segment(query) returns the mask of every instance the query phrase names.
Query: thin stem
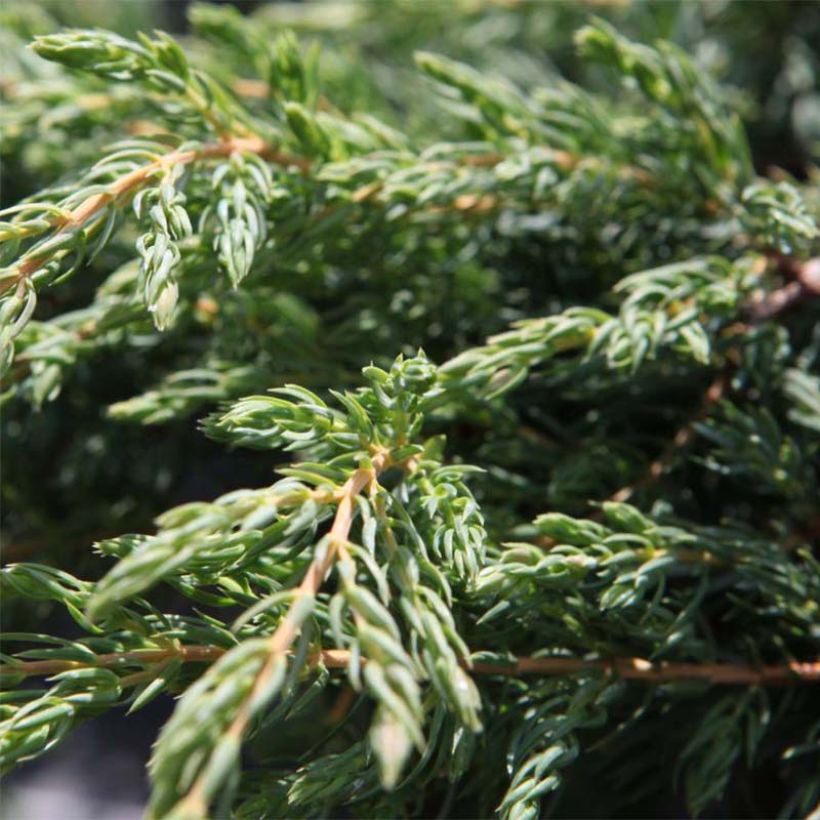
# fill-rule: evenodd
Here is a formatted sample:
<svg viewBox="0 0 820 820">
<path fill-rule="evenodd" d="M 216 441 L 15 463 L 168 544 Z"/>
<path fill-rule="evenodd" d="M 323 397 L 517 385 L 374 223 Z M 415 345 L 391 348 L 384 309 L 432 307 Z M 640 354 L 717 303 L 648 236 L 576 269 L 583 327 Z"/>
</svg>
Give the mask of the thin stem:
<svg viewBox="0 0 820 820">
<path fill-rule="evenodd" d="M 63 659 L 32 661 L 0 665 L 0 675 L 24 674 L 26 676 L 48 676 L 75 669 L 88 668 L 110 668 L 130 664 L 162 662 L 174 658 L 179 658 L 184 662 L 211 662 L 219 658 L 226 650 L 221 647 L 210 645 L 185 645 L 163 649 L 147 649 L 97 655 L 95 662 L 65 660 Z"/>
<path fill-rule="evenodd" d="M 715 685 L 779 685 L 799 682 L 820 683 L 820 660 L 812 662 L 791 662 L 787 664 L 755 667 L 749 664 L 652 662 L 641 658 L 584 659 L 564 657 L 541 658 L 519 657 L 507 663 L 472 662 L 471 672 L 481 675 L 532 675 L 549 676 L 570 675 L 593 671 L 602 671 L 614 676 L 654 683 L 691 679 L 705 680 Z M 324 650 L 313 657 L 315 662 L 320 662 L 329 669 L 347 668 L 350 656 L 349 650 Z"/>
<path fill-rule="evenodd" d="M 293 165 L 305 172 L 309 166 L 309 160 L 277 152 L 272 145 L 257 137 L 244 138 L 233 138 L 206 144 L 199 148 L 173 151 L 124 175 L 109 185 L 108 189 L 90 196 L 69 212 L 56 225 L 55 235 L 84 227 L 110 203 L 133 195 L 156 175 L 176 166 L 189 164 L 202 159 L 228 156 L 234 152 L 258 154 L 280 165 Z M 49 260 L 66 252 L 58 249 L 39 253 L 35 250 L 23 257 L 17 267 L 16 274 L 0 284 L 0 294 L 6 292 L 37 271 Z"/>
<path fill-rule="evenodd" d="M 768 255 L 775 261 L 778 272 L 788 277 L 791 281 L 750 304 L 747 308 L 750 321 L 756 324 L 772 319 L 804 302 L 820 297 L 820 258 L 814 258 L 801 262 L 778 253 Z"/>
<path fill-rule="evenodd" d="M 778 254 L 771 254 L 779 271 L 793 280 L 757 300 L 750 301 L 741 309 L 741 313 L 747 315 L 751 324 L 758 324 L 776 317 L 800 303 L 820 297 L 820 258 L 813 258 L 803 262 Z M 649 466 L 644 474 L 636 483 L 624 487 L 612 495 L 608 500 L 618 502 L 628 501 L 637 490 L 659 480 L 678 454 L 690 444 L 694 438 L 697 423 L 703 421 L 728 390 L 736 363 L 737 350 L 733 348 L 727 352 L 727 363 L 706 391 L 697 412 L 677 431 L 669 444 Z M 751 328 L 742 322 L 738 322 L 726 328 L 726 332 L 736 336 L 744 336 Z"/>
<path fill-rule="evenodd" d="M 803 663 L 793 662 L 783 665 L 757 667 L 745 664 L 651 662 L 640 658 L 621 658 L 590 660 L 570 658 L 521 658 L 516 660 L 512 674 L 565 675 L 597 670 L 619 677 L 658 683 L 680 680 L 697 679 L 720 685 L 780 685 L 792 682 L 820 682 L 820 661 Z M 504 668 L 487 664 L 475 663 L 473 669 L 480 674 L 497 674 Z"/>
<path fill-rule="evenodd" d="M 725 368 L 713 381 L 707 389 L 695 414 L 682 426 L 678 429 L 672 439 L 657 458 L 652 461 L 642 477 L 636 482 L 620 489 L 610 497 L 609 501 L 622 503 L 628 501 L 638 490 L 659 480 L 678 454 L 688 446 L 694 438 L 697 424 L 705 419 L 711 410 L 724 396 L 729 386 L 733 368 Z"/>
<path fill-rule="evenodd" d="M 252 718 L 252 705 L 267 688 L 271 678 L 276 672 L 281 657 L 288 653 L 300 630 L 304 610 L 301 603 L 304 598 L 315 598 L 340 549 L 347 543 L 353 520 L 355 497 L 376 479 L 390 464 L 388 451 L 380 451 L 373 457 L 371 466 L 358 468 L 340 489 L 337 495 L 337 508 L 328 537 L 326 549 L 310 565 L 299 587 L 288 612 L 267 642 L 268 655 L 249 693 L 241 704 L 225 735 L 239 739 L 243 736 Z M 208 807 L 205 792 L 206 782 L 201 774 L 180 804 L 183 815 L 189 813 L 195 816 L 206 816 Z"/>
<path fill-rule="evenodd" d="M 470 668 L 473 673 L 481 675 L 534 675 L 547 676 L 570 675 L 591 671 L 601 671 L 623 678 L 659 683 L 689 679 L 705 680 L 715 685 L 779 685 L 799 682 L 820 683 L 820 660 L 808 662 L 792 662 L 781 665 L 754 666 L 749 664 L 652 662 L 641 658 L 627 657 L 604 659 L 584 659 L 565 657 L 536 658 L 519 656 L 508 663 L 474 662 Z M 110 668 L 131 662 L 159 663 L 177 657 L 186 662 L 214 662 L 228 650 L 210 645 L 189 645 L 162 650 L 137 650 L 129 652 L 99 655 L 95 664 L 69 660 L 33 661 L 0 665 L 0 674 L 50 675 L 79 668 L 100 667 Z M 311 658 L 311 665 L 323 664 L 328 669 L 346 669 L 351 658 L 348 650 L 330 649 L 316 652 Z"/>
</svg>

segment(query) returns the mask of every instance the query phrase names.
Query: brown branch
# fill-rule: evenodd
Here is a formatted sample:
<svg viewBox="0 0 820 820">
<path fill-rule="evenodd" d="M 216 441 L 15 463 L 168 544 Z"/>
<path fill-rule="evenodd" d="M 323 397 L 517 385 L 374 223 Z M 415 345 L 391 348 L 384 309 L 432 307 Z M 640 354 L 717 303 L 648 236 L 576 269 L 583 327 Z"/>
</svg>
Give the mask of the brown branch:
<svg viewBox="0 0 820 820">
<path fill-rule="evenodd" d="M 540 658 L 520 657 L 509 663 L 474 662 L 470 668 L 471 672 L 481 675 L 531 675 L 548 676 L 571 675 L 592 671 L 602 671 L 613 676 L 656 683 L 690 679 L 704 680 L 717 685 L 779 685 L 799 682 L 820 683 L 820 661 L 755 667 L 747 664 L 651 662 L 642 658 L 583 659 L 564 657 Z M 349 650 L 325 650 L 314 656 L 314 662 L 320 662 L 329 669 L 347 668 L 350 657 Z"/>
<path fill-rule="evenodd" d="M 350 685 L 345 685 L 339 693 L 327 717 L 327 723 L 331 725 L 336 725 L 342 722 L 346 718 L 355 702 L 357 693 Z"/>
<path fill-rule="evenodd" d="M 706 391 L 696 412 L 684 425 L 679 428 L 669 443 L 657 458 L 651 462 L 643 476 L 633 484 L 625 486 L 609 497 L 610 502 L 626 502 L 639 490 L 659 480 L 679 452 L 689 446 L 695 435 L 695 425 L 706 418 L 713 407 L 723 398 L 730 384 L 733 368 L 727 367 L 715 378 Z"/>
<path fill-rule="evenodd" d="M 781 314 L 815 298 L 820 297 L 820 258 L 814 258 L 801 262 L 779 253 L 772 252 L 767 255 L 775 262 L 778 273 L 792 280 L 786 284 L 751 303 L 747 308 L 749 319 L 754 325 L 775 318 Z"/>
<path fill-rule="evenodd" d="M 809 662 L 791 662 L 787 664 L 758 666 L 746 664 L 665 662 L 654 663 L 640 658 L 583 659 L 567 657 L 519 657 L 508 663 L 474 662 L 470 667 L 471 672 L 481 675 L 531 675 L 548 676 L 571 675 L 594 671 L 602 671 L 613 676 L 653 683 L 660 683 L 678 680 L 704 680 L 715 685 L 780 685 L 799 682 L 820 683 L 820 660 Z M 135 663 L 160 663 L 178 657 L 185 662 L 214 662 L 228 650 L 214 645 L 189 645 L 175 648 L 112 653 L 98 656 L 96 664 L 59 659 L 0 665 L 0 674 L 52 675 L 73 669 L 97 666 L 108 668 Z M 329 669 L 347 669 L 351 654 L 348 650 L 331 649 L 318 651 L 309 659 L 312 665 L 322 664 Z"/>
<path fill-rule="evenodd" d="M 158 663 L 179 657 L 184 662 L 211 662 L 219 658 L 226 650 L 221 647 L 210 645 L 185 645 L 154 650 L 148 649 L 98 655 L 94 663 L 62 659 L 31 661 L 0 665 L 0 675 L 8 675 L 23 674 L 27 676 L 48 676 L 75 669 L 88 668 L 109 668 L 144 663 Z"/>
<path fill-rule="evenodd" d="M 518 658 L 511 667 L 476 662 L 472 669 L 479 674 L 568 675 L 591 671 L 602 671 L 612 676 L 655 683 L 692 679 L 704 680 L 716 685 L 780 685 L 795 682 L 820 682 L 820 661 L 803 663 L 793 662 L 784 665 L 755 667 L 748 664 L 651 662 L 640 658 L 621 658 L 590 660 L 571 658 Z"/>
<path fill-rule="evenodd" d="M 304 172 L 310 167 L 310 162 L 305 158 L 279 153 L 272 145 L 257 137 L 227 139 L 205 145 L 199 148 L 173 151 L 126 174 L 113 182 L 105 191 L 91 195 L 54 224 L 55 236 L 67 231 L 82 228 L 110 203 L 132 195 L 155 175 L 172 167 L 189 164 L 202 159 L 228 156 L 235 152 L 255 153 L 281 165 L 294 165 Z M 15 275 L 0 284 L 0 294 L 4 293 L 41 268 L 45 262 L 61 253 L 61 250 L 39 253 L 35 250 L 20 260 Z"/>
<path fill-rule="evenodd" d="M 263 80 L 248 78 L 239 78 L 233 81 L 232 86 L 234 91 L 241 96 L 259 99 L 266 99 L 269 95 L 271 90 L 269 84 Z"/>
<path fill-rule="evenodd" d="M 93 195 L 52 224 L 56 229 L 52 237 L 67 231 L 82 228 L 110 203 L 124 197 L 130 197 L 156 174 L 175 166 L 189 164 L 200 159 L 229 155 L 235 151 L 245 151 L 259 154 L 281 165 L 298 167 L 305 174 L 313 164 L 309 159 L 277 152 L 260 138 L 251 135 L 228 137 L 196 149 L 172 152 L 125 175 L 111 184 L 107 190 Z M 432 206 L 427 209 L 432 214 L 452 212 L 467 214 L 486 214 L 503 205 L 504 197 L 492 194 L 459 194 L 446 206 Z M 22 257 L 15 273 L 0 283 L 0 296 L 39 270 L 51 259 L 65 255 L 66 249 L 39 251 L 35 249 Z M 601 162 L 599 157 L 574 154 L 563 150 L 550 149 L 555 165 L 569 172 L 583 162 Z M 497 153 L 488 153 L 461 157 L 464 166 L 493 167 L 505 158 Z M 384 183 L 376 182 L 366 185 L 352 194 L 351 200 L 358 203 L 367 201 L 382 189 Z M 652 180 L 646 172 L 634 166 L 624 166 L 622 173 L 645 184 L 650 184 Z M 325 208 L 315 218 L 321 219 L 327 213 Z M 428 163 L 431 170 L 441 163 Z M 254 93 L 260 88 L 254 84 Z"/>
<path fill-rule="evenodd" d="M 317 556 L 310 565 L 285 616 L 267 642 L 268 655 L 249 693 L 240 706 L 225 734 L 241 740 L 252 718 L 252 705 L 267 688 L 282 656 L 288 653 L 299 632 L 301 623 L 298 615 L 303 598 L 315 598 L 340 549 L 347 543 L 352 525 L 355 499 L 362 490 L 373 482 L 390 465 L 389 452 L 380 450 L 373 458 L 371 466 L 358 468 L 339 490 L 337 496 L 338 505 L 328 537 L 327 546 L 322 555 Z M 179 807 L 193 816 L 203 816 L 207 815 L 206 783 L 201 773 L 186 796 L 180 802 Z"/>
<path fill-rule="evenodd" d="M 741 313 L 749 317 L 750 324 L 757 324 L 774 318 L 801 303 L 820 296 L 820 257 L 801 262 L 781 254 L 769 253 L 769 258 L 774 259 L 781 274 L 791 277 L 793 281 L 744 306 Z M 643 476 L 635 483 L 622 488 L 612 495 L 608 500 L 618 502 L 628 501 L 637 490 L 660 479 L 677 454 L 691 443 L 695 434 L 695 425 L 706 418 L 714 405 L 722 399 L 728 389 L 734 368 L 731 349 L 727 355 L 729 361 L 724 369 L 715 379 L 707 390 L 696 414 L 679 429 L 663 452 L 651 463 Z M 732 335 L 741 336 L 750 330 L 749 325 L 739 322 L 725 329 Z"/>
</svg>

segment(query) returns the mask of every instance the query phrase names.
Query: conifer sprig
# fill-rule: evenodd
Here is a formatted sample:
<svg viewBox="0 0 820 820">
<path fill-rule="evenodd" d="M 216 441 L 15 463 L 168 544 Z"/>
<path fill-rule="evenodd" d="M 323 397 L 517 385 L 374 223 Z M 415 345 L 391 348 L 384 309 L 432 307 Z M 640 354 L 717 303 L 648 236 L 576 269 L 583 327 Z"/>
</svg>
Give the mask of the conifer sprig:
<svg viewBox="0 0 820 820">
<path fill-rule="evenodd" d="M 457 812 L 522 820 L 552 812 L 623 814 L 648 799 L 656 809 L 680 789 L 693 815 L 711 809 L 747 770 L 777 772 L 786 816 L 808 815 L 817 799 L 818 537 L 820 365 L 817 199 L 808 179 L 757 176 L 737 96 L 680 47 L 628 38 L 606 20 L 592 19 L 575 33 L 568 80 L 542 72 L 535 60 L 497 46 L 507 33 L 534 43 L 542 15 L 565 37 L 581 23 L 570 7 L 517 4 L 463 14 L 462 57 L 479 31 L 492 56 L 469 65 L 434 38 L 399 70 L 391 59 L 409 37 L 410 9 L 383 3 L 379 23 L 341 33 L 336 16 L 313 20 L 310 4 L 288 12 L 326 51 L 281 28 L 277 6 L 248 19 L 232 9 L 195 5 L 186 48 L 162 32 L 134 39 L 94 29 L 43 32 L 29 49 L 9 30 L 10 77 L 2 83 L 3 160 L 21 168 L 21 202 L 4 210 L 0 229 L 0 346 L 6 379 L 4 432 L 14 465 L 11 531 L 48 521 L 56 532 L 133 532 L 96 543 L 105 570 L 91 583 L 46 563 L 12 563 L 0 576 L 16 624 L 0 666 L 0 765 L 7 769 L 48 752 L 84 720 L 122 706 L 136 711 L 157 696 L 179 698 L 150 761 L 152 817 L 443 816 Z M 202 432 L 223 447 L 258 451 L 225 460 L 250 471 L 211 491 L 212 457 L 185 432 L 202 413 Z M 43 636 L 13 609 L 18 602 L 65 608 L 82 638 Z M 576 805 L 578 776 L 601 782 L 600 806 Z M 23 11 L 11 26 L 27 38 L 38 26 Z M 165 509 L 151 530 L 131 511 Z M 629 9 L 623 25 L 648 31 L 642 12 Z M 252 478 L 259 463 L 279 479 Z M 373 22 L 372 9 L 343 12 Z"/>
</svg>

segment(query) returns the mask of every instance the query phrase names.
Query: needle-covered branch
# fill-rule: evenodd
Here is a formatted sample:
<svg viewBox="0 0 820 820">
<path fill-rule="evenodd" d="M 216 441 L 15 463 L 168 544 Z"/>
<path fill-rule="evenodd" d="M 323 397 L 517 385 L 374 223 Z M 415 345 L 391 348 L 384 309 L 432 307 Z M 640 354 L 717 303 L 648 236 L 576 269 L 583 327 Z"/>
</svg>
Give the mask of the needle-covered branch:
<svg viewBox="0 0 820 820">
<path fill-rule="evenodd" d="M 28 3 L 0 11 L 4 199 L 0 225 L 0 357 L 3 368 L 4 539 L 39 563 L 6 565 L 1 575 L 7 650 L 0 660 L 0 759 L 5 769 L 48 752 L 84 720 L 159 697 L 177 699 L 151 759 L 151 817 L 471 816 L 531 820 L 539 816 L 661 814 L 685 802 L 690 812 L 730 813 L 751 800 L 784 817 L 809 815 L 819 796 L 817 500 L 820 496 L 820 354 L 816 175 L 792 140 L 811 145 L 809 29 L 771 8 L 762 47 L 750 47 L 760 11 L 733 3 L 657 11 L 644 4 L 595 8 L 608 19 L 588 19 L 583 4 L 264 4 L 248 18 L 231 7 L 193 4 L 187 38 L 62 29 Z M 36 625 L 58 606 L 74 621 L 66 639 Z M 91 537 L 100 537 L 91 566 L 67 572 Z M 781 111 L 791 137 L 761 138 Z M 678 45 L 652 39 L 664 29 Z"/>
</svg>

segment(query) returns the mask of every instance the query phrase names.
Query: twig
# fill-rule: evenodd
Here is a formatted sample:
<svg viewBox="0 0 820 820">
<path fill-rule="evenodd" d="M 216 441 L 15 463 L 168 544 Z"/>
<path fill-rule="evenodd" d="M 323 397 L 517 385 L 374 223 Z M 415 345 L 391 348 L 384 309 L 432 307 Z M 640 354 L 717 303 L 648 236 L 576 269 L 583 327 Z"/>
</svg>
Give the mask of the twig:
<svg viewBox="0 0 820 820">
<path fill-rule="evenodd" d="M 782 274 L 792 277 L 793 281 L 746 305 L 740 313 L 746 315 L 751 324 L 758 324 L 776 317 L 800 303 L 820 296 L 820 258 L 814 258 L 802 263 L 780 254 L 769 253 L 770 258 L 776 259 L 778 269 Z M 635 483 L 622 488 L 607 499 L 616 502 L 627 502 L 637 490 L 660 479 L 678 452 L 687 447 L 695 437 L 695 425 L 706 418 L 714 405 L 723 398 L 729 386 L 734 368 L 730 351 L 726 354 L 730 360 L 708 388 L 696 414 L 677 431 L 671 441 L 658 457 L 651 463 L 643 476 Z M 749 325 L 739 322 L 726 329 L 734 335 L 741 336 L 750 330 Z"/>
<path fill-rule="evenodd" d="M 288 652 L 298 634 L 301 622 L 298 617 L 304 597 L 314 598 L 318 594 L 325 577 L 335 561 L 338 550 L 347 542 L 352 524 L 355 498 L 366 487 L 370 484 L 390 465 L 389 452 L 380 450 L 373 458 L 371 466 L 358 468 L 337 493 L 338 504 L 324 553 L 313 560 L 300 585 L 288 612 L 267 642 L 268 655 L 250 691 L 227 730 L 226 735 L 239 739 L 243 736 L 252 717 L 252 706 L 268 686 L 282 656 Z M 205 797 L 206 782 L 201 774 L 179 806 L 183 815 L 203 816 L 207 815 L 207 801 Z"/>
<path fill-rule="evenodd" d="M 165 649 L 147 650 L 137 650 L 97 655 L 94 664 L 87 661 L 75 661 L 63 659 L 31 661 L 0 665 L 0 675 L 8 675 L 23 674 L 27 676 L 48 676 L 75 669 L 90 668 L 108 668 L 141 663 L 158 663 L 174 658 L 179 658 L 184 662 L 211 662 L 218 659 L 226 650 L 221 647 L 210 645 L 184 645 Z"/>
<path fill-rule="evenodd" d="M 349 713 L 355 701 L 357 693 L 351 686 L 346 685 L 340 691 L 329 713 L 327 720 L 328 724 L 335 725 L 341 723 Z"/>
<path fill-rule="evenodd" d="M 662 662 L 655 663 L 641 658 L 627 657 L 604 659 L 583 659 L 567 657 L 520 657 L 507 662 L 473 662 L 470 671 L 480 675 L 533 675 L 548 676 L 571 675 L 592 671 L 602 671 L 622 678 L 658 683 L 689 679 L 704 680 L 716 685 L 779 685 L 799 682 L 820 683 L 820 660 L 807 662 L 792 662 L 780 665 L 753 666 L 749 664 Z M 99 655 L 95 664 L 66 660 L 27 661 L 16 664 L 0 665 L 0 674 L 50 675 L 74 669 L 98 666 L 108 668 L 139 662 L 158 663 L 177 657 L 186 662 L 213 662 L 229 650 L 213 645 L 190 645 L 160 650 L 140 650 Z M 349 650 L 329 649 L 316 652 L 310 659 L 311 666 L 321 664 L 330 669 L 347 669 L 351 654 Z"/>
<path fill-rule="evenodd" d="M 751 322 L 756 324 L 772 319 L 804 302 L 820 296 L 820 258 L 813 258 L 801 263 L 793 258 L 777 253 L 769 253 L 769 257 L 775 261 L 779 272 L 792 280 L 748 306 L 748 314 Z"/>
<path fill-rule="evenodd" d="M 696 413 L 682 426 L 678 429 L 670 442 L 656 459 L 651 463 L 642 477 L 636 482 L 622 488 L 612 495 L 608 500 L 614 502 L 626 502 L 640 489 L 660 479 L 663 474 L 670 465 L 678 453 L 689 445 L 695 436 L 695 425 L 706 418 L 714 405 L 722 399 L 728 389 L 731 379 L 732 368 L 727 367 L 717 376 L 706 391 Z"/>
<path fill-rule="evenodd" d="M 269 96 L 271 89 L 268 83 L 263 80 L 248 78 L 239 78 L 233 81 L 232 86 L 233 91 L 241 96 L 260 99 L 265 99 Z"/>
<path fill-rule="evenodd" d="M 519 657 L 509 663 L 474 662 L 470 668 L 477 675 L 569 675 L 598 670 L 627 679 L 634 679 L 652 682 L 666 682 L 685 679 L 701 679 L 716 684 L 774 685 L 792 682 L 820 682 L 820 661 L 756 667 L 744 664 L 651 662 L 642 658 L 583 659 L 563 657 L 543 658 Z M 329 669 L 346 667 L 350 657 L 349 650 L 325 650 L 315 656 L 314 661 L 323 663 Z"/>
<path fill-rule="evenodd" d="M 201 159 L 228 156 L 235 152 L 255 153 L 281 165 L 293 165 L 305 172 L 311 164 L 305 158 L 279 153 L 274 147 L 260 138 L 234 138 L 206 144 L 199 148 L 173 151 L 124 175 L 112 183 L 107 190 L 90 196 L 54 224 L 57 229 L 54 235 L 83 227 L 110 203 L 133 194 L 156 174 L 171 167 L 189 164 Z M 18 266 L 15 275 L 0 283 L 0 294 L 4 293 L 43 267 L 44 263 L 60 253 L 61 249 L 39 253 L 35 250 L 23 257 Z"/>
<path fill-rule="evenodd" d="M 564 657 L 543 658 L 519 657 L 508 663 L 473 662 L 470 671 L 480 675 L 533 675 L 548 676 L 571 675 L 591 671 L 602 671 L 614 676 L 657 683 L 689 679 L 705 680 L 715 685 L 777 685 L 799 682 L 820 683 L 820 660 L 812 662 L 791 662 L 787 664 L 755 667 L 747 664 L 651 662 L 640 658 L 584 659 Z M 325 650 L 314 657 L 329 669 L 346 668 L 350 657 L 349 650 Z"/>
<path fill-rule="evenodd" d="M 618 677 L 660 683 L 678 680 L 693 679 L 705 680 L 713 684 L 778 685 L 794 682 L 820 682 L 820 661 L 803 663 L 793 662 L 784 665 L 756 667 L 744 664 L 694 663 L 651 662 L 641 658 L 620 658 L 593 660 L 586 660 L 571 658 L 519 658 L 513 666 L 513 674 L 556 675 L 576 674 L 581 672 L 599 670 Z M 473 670 L 480 674 L 503 674 L 504 667 L 490 664 L 474 663 Z"/>
</svg>

